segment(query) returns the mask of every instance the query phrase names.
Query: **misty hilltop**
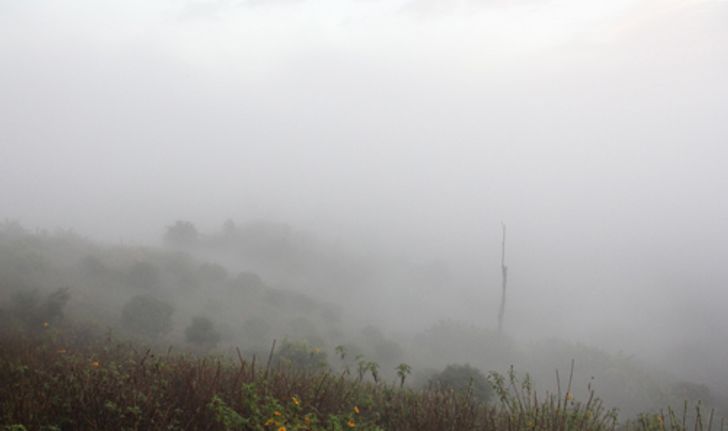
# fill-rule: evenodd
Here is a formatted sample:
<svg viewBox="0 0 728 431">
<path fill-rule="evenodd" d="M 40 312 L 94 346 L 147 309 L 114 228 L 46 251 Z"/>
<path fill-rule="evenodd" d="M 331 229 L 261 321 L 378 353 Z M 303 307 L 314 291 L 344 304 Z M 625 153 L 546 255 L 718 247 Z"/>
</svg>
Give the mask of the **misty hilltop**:
<svg viewBox="0 0 728 431">
<path fill-rule="evenodd" d="M 568 423 L 599 431 L 618 425 L 626 430 L 700 429 L 728 411 L 728 315 L 724 309 L 728 299 L 728 121 L 728 1 L 724 0 L 209 0 L 101 2 L 90 0 L 0 1 L 0 310 L 0 385 L 25 390 L 0 392 L 0 429 L 167 428 L 275 429 L 490 429 L 512 424 L 518 429 L 561 429 Z M 58 398 L 41 394 L 43 382 L 53 382 Z M 102 399 L 104 404 L 82 406 L 73 400 Z M 700 399 L 702 407 L 675 415 Z M 574 386 L 564 391 L 564 374 Z"/>
</svg>

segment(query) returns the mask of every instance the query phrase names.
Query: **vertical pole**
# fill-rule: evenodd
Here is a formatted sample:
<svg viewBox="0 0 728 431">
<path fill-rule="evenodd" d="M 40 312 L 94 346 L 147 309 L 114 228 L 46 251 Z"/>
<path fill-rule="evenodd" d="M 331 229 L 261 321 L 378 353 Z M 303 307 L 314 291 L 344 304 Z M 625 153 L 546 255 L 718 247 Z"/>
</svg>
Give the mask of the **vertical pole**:
<svg viewBox="0 0 728 431">
<path fill-rule="evenodd" d="M 503 323 L 505 310 L 506 300 L 507 276 L 508 268 L 505 264 L 505 256 L 506 234 L 506 225 L 502 223 L 502 247 L 501 262 L 502 284 L 502 290 L 500 306 L 498 316 L 498 332 L 501 333 L 503 332 Z"/>
</svg>

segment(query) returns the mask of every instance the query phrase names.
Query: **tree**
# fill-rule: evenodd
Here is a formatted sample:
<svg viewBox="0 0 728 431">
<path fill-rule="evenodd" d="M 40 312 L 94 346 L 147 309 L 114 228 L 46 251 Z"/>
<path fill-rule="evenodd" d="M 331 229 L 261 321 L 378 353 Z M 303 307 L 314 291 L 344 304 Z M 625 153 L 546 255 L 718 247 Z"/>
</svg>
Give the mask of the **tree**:
<svg viewBox="0 0 728 431">
<path fill-rule="evenodd" d="M 168 226 L 164 236 L 164 240 L 172 245 L 185 246 L 195 245 L 199 240 L 199 234 L 194 224 L 188 221 L 181 220 L 177 220 L 175 224 L 171 226 Z"/>
</svg>

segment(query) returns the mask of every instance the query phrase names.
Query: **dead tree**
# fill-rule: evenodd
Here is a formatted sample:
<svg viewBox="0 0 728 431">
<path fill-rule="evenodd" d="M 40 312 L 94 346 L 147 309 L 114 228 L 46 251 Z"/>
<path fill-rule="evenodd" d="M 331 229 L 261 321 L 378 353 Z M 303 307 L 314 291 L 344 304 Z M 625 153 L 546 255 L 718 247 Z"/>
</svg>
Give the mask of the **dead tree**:
<svg viewBox="0 0 728 431">
<path fill-rule="evenodd" d="M 502 285 L 502 289 L 500 305 L 498 316 L 498 332 L 502 334 L 503 328 L 503 324 L 506 302 L 506 294 L 507 282 L 508 268 L 505 264 L 505 256 L 506 234 L 506 225 L 502 223 L 502 246 L 501 263 Z"/>
</svg>

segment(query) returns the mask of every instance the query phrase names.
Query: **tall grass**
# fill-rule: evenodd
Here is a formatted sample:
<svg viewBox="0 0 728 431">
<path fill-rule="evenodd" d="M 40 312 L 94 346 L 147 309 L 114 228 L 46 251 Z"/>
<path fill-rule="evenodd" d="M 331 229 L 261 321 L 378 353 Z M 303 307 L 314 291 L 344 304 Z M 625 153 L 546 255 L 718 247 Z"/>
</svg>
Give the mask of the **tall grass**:
<svg viewBox="0 0 728 431">
<path fill-rule="evenodd" d="M 479 402 L 470 391 L 458 392 L 435 388 L 412 390 L 397 382 L 377 382 L 349 377 L 348 373 L 303 369 L 273 363 L 273 352 L 266 358 L 246 358 L 241 355 L 199 357 L 167 351 L 159 352 L 115 340 L 111 337 L 88 336 L 77 331 L 49 329 L 39 333 L 3 332 L 0 336 L 0 425 L 7 429 L 70 430 L 347 430 L 353 429 L 419 431 L 464 430 L 606 430 L 627 429 L 650 430 L 711 430 L 714 418 L 704 418 L 698 409 L 698 420 L 688 424 L 673 412 L 643 415 L 639 420 L 619 425 L 616 412 L 605 408 L 592 390 L 585 401 L 573 400 L 570 381 L 560 393 L 538 396 L 528 377 L 520 379 L 513 370 L 504 376 L 496 373 L 489 375 L 498 399 L 489 405 Z"/>
</svg>

